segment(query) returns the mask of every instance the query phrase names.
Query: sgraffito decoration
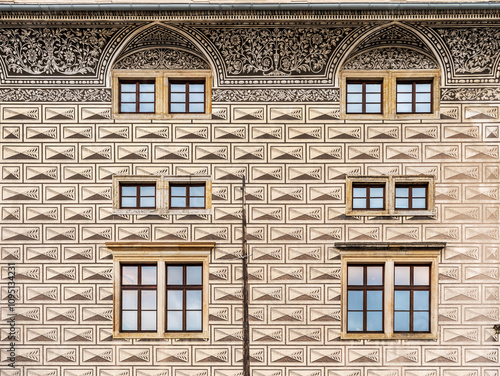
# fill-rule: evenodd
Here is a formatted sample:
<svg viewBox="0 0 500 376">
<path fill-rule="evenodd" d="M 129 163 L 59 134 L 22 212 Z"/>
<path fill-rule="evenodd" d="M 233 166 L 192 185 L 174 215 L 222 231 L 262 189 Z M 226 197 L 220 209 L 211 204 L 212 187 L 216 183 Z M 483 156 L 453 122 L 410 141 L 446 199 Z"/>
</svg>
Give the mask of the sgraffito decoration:
<svg viewBox="0 0 500 376">
<path fill-rule="evenodd" d="M 111 102 L 111 90 L 103 88 L 35 88 L 31 89 L 23 88 L 8 88 L 4 89 L 0 89 L 0 101 L 3 102 L 93 102 L 104 103 Z"/>
<path fill-rule="evenodd" d="M 496 87 L 490 87 L 472 88 L 445 88 L 441 89 L 441 101 L 500 101 L 500 88 Z"/>
<path fill-rule="evenodd" d="M 405 48 L 376 48 L 360 54 L 352 58 L 344 65 L 344 69 L 351 70 L 362 70 L 413 69 L 438 69 L 438 64 L 428 56 L 420 52 Z"/>
<path fill-rule="evenodd" d="M 159 48 L 151 48 L 133 53 L 123 58 L 116 63 L 112 68 L 119 69 L 210 69 L 210 67 L 206 61 L 195 55 L 184 51 L 171 49 Z"/>
<path fill-rule="evenodd" d="M 340 99 L 340 93 L 338 89 L 275 89 L 267 88 L 265 89 L 235 89 L 231 90 L 223 89 L 213 89 L 212 94 L 212 101 L 215 102 L 227 103 L 238 102 L 338 102 Z"/>
</svg>

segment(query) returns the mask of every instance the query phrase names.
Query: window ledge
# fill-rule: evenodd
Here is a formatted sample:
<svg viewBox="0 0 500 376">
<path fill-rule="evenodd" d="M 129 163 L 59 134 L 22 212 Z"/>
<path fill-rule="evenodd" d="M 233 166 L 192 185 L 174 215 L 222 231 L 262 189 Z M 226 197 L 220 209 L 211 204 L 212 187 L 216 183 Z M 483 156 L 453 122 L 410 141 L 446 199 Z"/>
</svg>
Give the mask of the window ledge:
<svg viewBox="0 0 500 376">
<path fill-rule="evenodd" d="M 375 333 L 363 333 L 341 333 L 341 339 L 346 340 L 438 340 L 438 333 Z"/>
<path fill-rule="evenodd" d="M 382 250 L 392 254 L 396 251 L 433 251 L 445 249 L 447 242 L 422 242 L 414 243 L 392 242 L 337 242 L 333 245 L 341 251 L 376 251 Z M 377 255 L 381 255 L 381 253 L 377 253 Z"/>
<path fill-rule="evenodd" d="M 388 217 L 417 216 L 428 217 L 431 216 L 436 216 L 436 210 L 385 210 L 381 211 L 373 210 L 353 210 L 351 211 L 346 211 L 346 216 L 384 216 Z"/>
<path fill-rule="evenodd" d="M 115 215 L 212 215 L 212 209 L 191 209 L 186 209 L 113 209 L 112 213 Z"/>
</svg>

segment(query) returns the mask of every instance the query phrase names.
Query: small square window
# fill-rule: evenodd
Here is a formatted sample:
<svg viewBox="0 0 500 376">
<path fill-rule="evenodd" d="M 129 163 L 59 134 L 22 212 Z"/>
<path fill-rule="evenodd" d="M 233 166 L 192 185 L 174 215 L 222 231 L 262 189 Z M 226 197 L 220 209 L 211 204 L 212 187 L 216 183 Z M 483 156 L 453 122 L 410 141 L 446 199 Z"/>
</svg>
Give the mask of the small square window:
<svg viewBox="0 0 500 376">
<path fill-rule="evenodd" d="M 119 113 L 155 113 L 155 80 L 119 80 Z"/>
<path fill-rule="evenodd" d="M 346 113 L 349 114 L 382 114 L 382 81 L 347 81 L 347 88 Z"/>
<path fill-rule="evenodd" d="M 170 208 L 174 209 L 195 208 L 205 208 L 205 184 L 170 184 Z"/>
<path fill-rule="evenodd" d="M 120 208 L 125 209 L 151 209 L 156 207 L 156 184 L 120 184 Z"/>
<path fill-rule="evenodd" d="M 396 104 L 397 106 L 397 114 L 428 113 L 432 113 L 432 81 L 398 81 L 396 86 L 397 96 Z"/>
<path fill-rule="evenodd" d="M 385 200 L 385 187 L 383 186 L 353 185 L 352 190 L 352 210 L 383 210 L 385 206 L 384 202 Z"/>
<path fill-rule="evenodd" d="M 427 210 L 427 185 L 415 186 L 400 185 L 396 185 L 395 194 L 395 210 Z"/>
<path fill-rule="evenodd" d="M 169 113 L 175 114 L 182 113 L 205 113 L 205 81 L 176 81 L 169 81 Z"/>
</svg>

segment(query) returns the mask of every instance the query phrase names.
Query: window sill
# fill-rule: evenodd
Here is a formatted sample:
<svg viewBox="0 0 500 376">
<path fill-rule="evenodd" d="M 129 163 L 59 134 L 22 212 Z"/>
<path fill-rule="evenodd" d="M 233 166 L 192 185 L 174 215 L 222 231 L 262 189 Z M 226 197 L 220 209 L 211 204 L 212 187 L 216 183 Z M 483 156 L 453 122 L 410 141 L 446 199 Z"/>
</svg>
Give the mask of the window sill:
<svg viewBox="0 0 500 376">
<path fill-rule="evenodd" d="M 438 333 L 347 333 L 341 332 L 341 339 L 346 340 L 438 340 Z"/>
<path fill-rule="evenodd" d="M 212 209 L 205 209 L 201 208 L 197 209 L 191 209 L 186 209 L 113 209 L 112 213 L 115 215 L 184 215 L 188 214 L 195 215 L 212 215 Z"/>
<path fill-rule="evenodd" d="M 147 114 L 135 113 L 113 113 L 113 119 L 118 120 L 181 120 L 188 120 L 195 119 L 208 120 L 212 119 L 212 113 L 197 113 L 175 114 L 167 114 L 157 113 L 153 114 L 151 113 Z"/>
<path fill-rule="evenodd" d="M 113 332 L 113 338 L 120 339 L 209 339 L 209 334 L 207 330 L 206 332 L 202 332 L 190 333 L 186 332 L 170 333 L 158 334 L 160 333 L 133 333 Z"/>
<path fill-rule="evenodd" d="M 387 210 L 382 211 L 370 210 L 353 210 L 351 211 L 346 211 L 346 216 L 368 216 L 372 217 L 379 216 L 396 217 L 411 216 L 416 217 L 420 216 L 423 217 L 436 216 L 436 210 L 391 210 L 387 211 Z"/>
</svg>

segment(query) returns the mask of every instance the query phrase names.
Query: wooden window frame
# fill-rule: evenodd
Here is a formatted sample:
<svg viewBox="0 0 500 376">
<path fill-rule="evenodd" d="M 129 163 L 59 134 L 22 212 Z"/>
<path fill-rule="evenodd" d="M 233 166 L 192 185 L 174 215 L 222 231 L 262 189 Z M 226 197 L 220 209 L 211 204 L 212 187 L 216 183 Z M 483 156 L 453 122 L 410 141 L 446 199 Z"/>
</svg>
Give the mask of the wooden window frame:
<svg viewBox="0 0 500 376">
<path fill-rule="evenodd" d="M 131 183 L 120 183 L 120 209 L 148 209 L 155 210 L 157 202 L 156 193 L 157 189 L 155 183 L 142 183 L 137 184 Z M 154 187 L 155 189 L 154 201 L 154 206 L 150 207 L 142 206 L 140 205 L 140 201 L 141 197 L 153 197 L 151 196 L 140 196 L 140 187 Z M 123 207 L 123 197 L 136 197 L 136 206 L 132 207 Z M 122 189 L 124 187 L 136 187 L 136 196 L 123 196 Z"/>
<path fill-rule="evenodd" d="M 394 201 L 394 210 L 428 210 L 428 200 L 429 202 L 428 195 L 429 188 L 428 184 L 423 185 L 415 184 L 413 185 L 409 184 L 397 183 L 395 184 Z M 413 196 L 413 188 L 424 188 L 425 190 L 425 194 L 424 198 L 425 202 L 425 207 L 423 208 L 413 208 L 413 200 L 412 202 Z M 409 203 L 409 207 L 407 208 L 397 208 L 396 206 L 396 202 L 397 198 L 407 198 Z M 409 193 L 408 197 L 405 197 L 397 196 L 397 189 L 399 188 L 407 188 L 409 189 Z"/>
<path fill-rule="evenodd" d="M 133 80 L 126 79 L 122 79 L 124 80 L 119 80 L 119 114 L 154 114 L 156 111 L 150 112 L 146 112 L 140 111 L 140 103 L 153 103 L 153 108 L 157 107 L 156 106 L 156 80 L 141 79 Z M 122 95 L 122 84 L 135 84 L 136 86 L 135 94 L 136 100 L 135 102 L 136 106 L 136 111 L 126 112 L 122 111 Z M 155 88 L 153 92 L 153 102 L 140 102 L 140 84 L 153 84 Z M 132 102 L 124 102 L 127 103 L 134 103 Z"/>
<path fill-rule="evenodd" d="M 431 114 L 433 107 L 433 87 L 434 85 L 433 80 L 416 80 L 396 79 L 396 112 L 399 116 L 399 114 Z M 428 103 L 426 102 L 416 102 L 416 84 L 418 83 L 423 84 L 427 83 L 431 85 L 430 96 L 430 110 L 427 112 L 416 112 L 416 103 Z M 397 89 L 399 84 L 412 84 L 412 103 L 411 101 L 412 108 L 412 112 L 401 112 L 397 111 L 397 105 L 400 103 L 410 103 L 408 102 L 398 102 L 397 99 L 398 90 Z"/>
<path fill-rule="evenodd" d="M 363 210 L 372 211 L 376 210 L 378 211 L 382 210 L 386 210 L 386 185 L 384 184 L 377 185 L 376 183 L 369 185 L 371 184 L 358 184 L 356 183 L 352 185 L 352 189 L 359 188 L 365 188 L 367 189 L 367 193 L 365 198 L 366 200 L 366 207 L 364 208 L 354 208 L 353 206 L 353 210 Z M 372 208 L 370 204 L 370 201 L 372 197 L 370 192 L 371 192 L 371 188 L 381 188 L 383 189 L 383 193 L 382 197 L 373 197 L 374 198 L 382 198 L 383 202 L 383 207 L 381 208 Z M 355 198 L 353 194 L 352 196 L 352 200 L 356 199 Z"/>
<path fill-rule="evenodd" d="M 370 115 L 370 114 L 377 115 L 383 114 L 384 107 L 383 106 L 384 101 L 383 90 L 384 87 L 383 80 L 379 80 L 375 79 L 376 80 L 346 80 L 346 114 L 353 115 L 359 114 Z M 380 84 L 380 94 L 381 98 L 380 103 L 380 112 L 366 112 L 366 84 Z M 348 112 L 347 108 L 350 103 L 347 99 L 348 91 L 350 84 L 362 84 L 362 103 L 361 101 L 362 108 L 362 112 Z M 357 101 L 352 103 L 358 103 Z"/>
<path fill-rule="evenodd" d="M 194 187 L 203 187 L 204 191 L 206 190 L 205 184 L 197 183 L 190 184 L 174 183 L 170 183 L 169 186 L 169 207 L 175 210 L 190 209 L 205 209 L 206 207 L 206 195 L 202 196 L 204 197 L 204 206 L 202 207 L 189 206 L 190 198 L 193 197 L 202 197 L 200 196 L 191 196 L 189 188 Z M 172 198 L 174 197 L 185 197 L 186 199 L 186 206 L 184 207 L 173 207 L 172 204 Z M 186 187 L 186 195 L 184 196 L 173 196 L 172 193 L 172 188 L 175 187 Z"/>
<path fill-rule="evenodd" d="M 169 88 L 168 89 L 168 114 L 204 114 L 206 105 L 206 80 L 191 80 L 187 79 L 181 80 L 173 79 L 169 79 L 168 84 Z M 191 103 L 202 103 L 200 102 L 193 102 L 189 101 L 189 95 L 190 93 L 189 88 L 191 84 L 203 84 L 204 89 L 203 93 L 204 97 L 203 106 L 203 111 L 199 112 L 194 112 L 189 111 L 189 107 Z M 186 93 L 186 102 L 171 102 L 171 94 L 173 94 L 172 89 L 172 84 L 184 84 L 186 88 L 185 95 Z M 172 103 L 184 103 L 186 107 L 186 112 L 175 112 L 171 110 Z"/>
<path fill-rule="evenodd" d="M 382 280 L 382 285 L 367 285 L 367 268 L 369 267 L 378 266 L 382 267 L 382 275 L 384 275 L 384 264 L 347 264 L 347 275 L 349 275 L 349 267 L 354 266 L 359 267 L 363 267 L 363 285 L 350 285 L 347 282 L 347 295 L 346 302 L 347 306 L 346 310 L 347 314 L 351 312 L 348 307 L 349 301 L 349 291 L 363 291 L 363 310 L 361 311 L 363 314 L 363 331 L 349 331 L 347 326 L 345 330 L 349 333 L 384 333 L 384 318 L 385 312 L 383 303 L 382 305 L 382 329 L 379 331 L 367 331 L 367 318 L 368 312 L 370 312 L 367 308 L 367 291 L 382 291 L 382 301 L 384 301 L 384 280 Z M 348 325 L 348 318 L 345 323 Z"/>
<path fill-rule="evenodd" d="M 209 337 L 209 318 L 208 314 L 209 298 L 209 266 L 210 254 L 215 246 L 215 242 L 184 242 L 180 243 L 164 242 L 109 242 L 105 245 L 111 252 L 113 256 L 113 268 L 114 272 L 113 283 L 113 338 L 145 338 L 194 338 L 205 339 Z M 172 332 L 166 331 L 166 307 L 167 299 L 166 295 L 167 277 L 166 271 L 167 265 L 202 265 L 202 331 L 188 331 Z M 122 331 L 121 317 L 122 297 L 122 265 L 145 266 L 157 265 L 157 320 L 156 331 Z"/>
<path fill-rule="evenodd" d="M 439 265 L 440 253 L 445 248 L 446 243 L 421 242 L 417 243 L 387 243 L 383 242 L 371 243 L 353 242 L 349 243 L 334 243 L 341 256 L 341 309 L 342 313 L 341 326 L 341 339 L 349 340 L 372 339 L 438 339 L 438 330 L 439 283 Z M 379 265 L 384 264 L 384 298 L 383 332 L 347 332 L 347 292 L 348 284 L 347 267 L 353 265 Z M 395 267 L 400 265 L 430 266 L 430 304 L 429 308 L 430 320 L 430 332 L 394 332 L 394 295 Z"/>
</svg>

